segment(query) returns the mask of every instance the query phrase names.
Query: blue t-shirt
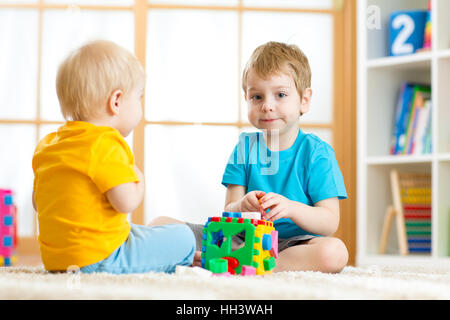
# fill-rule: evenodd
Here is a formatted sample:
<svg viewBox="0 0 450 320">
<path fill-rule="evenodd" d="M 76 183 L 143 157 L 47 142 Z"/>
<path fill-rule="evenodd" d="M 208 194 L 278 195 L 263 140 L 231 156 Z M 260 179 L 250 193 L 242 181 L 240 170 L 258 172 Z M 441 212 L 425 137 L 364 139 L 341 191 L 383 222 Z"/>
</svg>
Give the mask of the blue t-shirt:
<svg viewBox="0 0 450 320">
<path fill-rule="evenodd" d="M 347 195 L 342 175 L 335 157 L 334 150 L 325 142 L 313 134 L 306 134 L 299 130 L 298 135 L 294 143 L 289 149 L 277 152 L 271 152 L 266 146 L 262 132 L 248 133 L 241 133 L 239 141 L 229 159 L 223 176 L 222 183 L 226 188 L 229 184 L 245 186 L 248 192 L 258 190 L 266 193 L 273 192 L 281 195 L 291 200 L 296 201 L 312 206 L 319 201 L 331 198 L 346 199 Z M 282 218 L 275 221 L 274 226 L 279 233 L 279 237 L 286 239 L 294 236 L 311 234 L 297 226 L 291 219 Z"/>
</svg>

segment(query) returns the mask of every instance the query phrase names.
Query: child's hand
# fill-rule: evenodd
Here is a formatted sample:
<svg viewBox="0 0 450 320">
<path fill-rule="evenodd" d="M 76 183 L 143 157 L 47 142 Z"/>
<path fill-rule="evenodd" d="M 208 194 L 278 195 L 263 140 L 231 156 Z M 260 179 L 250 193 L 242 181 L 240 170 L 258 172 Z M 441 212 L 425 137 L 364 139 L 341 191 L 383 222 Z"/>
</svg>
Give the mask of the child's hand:
<svg viewBox="0 0 450 320">
<path fill-rule="evenodd" d="M 274 221 L 283 218 L 291 218 L 291 214 L 294 210 L 294 202 L 288 199 L 281 195 L 274 193 L 269 193 L 261 198 L 261 206 L 263 210 L 263 218 L 270 221 Z M 268 213 L 265 210 L 270 209 Z"/>
<path fill-rule="evenodd" d="M 241 201 L 240 210 L 242 212 L 261 212 L 262 215 L 264 212 L 261 207 L 259 200 L 260 199 L 265 195 L 265 192 L 261 191 L 251 191 L 244 196 Z"/>
</svg>

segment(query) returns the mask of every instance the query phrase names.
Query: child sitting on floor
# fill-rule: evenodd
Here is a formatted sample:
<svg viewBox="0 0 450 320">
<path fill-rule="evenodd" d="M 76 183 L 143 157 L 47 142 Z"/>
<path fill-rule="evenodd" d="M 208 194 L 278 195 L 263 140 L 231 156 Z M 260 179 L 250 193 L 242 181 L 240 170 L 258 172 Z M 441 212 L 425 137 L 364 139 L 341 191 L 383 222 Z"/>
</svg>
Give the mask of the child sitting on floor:
<svg viewBox="0 0 450 320">
<path fill-rule="evenodd" d="M 33 170 L 35 175 L 33 193 L 33 204 L 38 214 L 40 251 L 45 268 L 50 271 L 65 271 L 76 266 L 83 272 L 140 273 L 152 271 L 173 273 L 177 265 L 192 265 L 195 247 L 193 232 L 186 226 L 177 224 L 155 227 L 142 226 L 128 223 L 128 213 L 133 212 L 141 203 L 144 193 L 144 175 L 135 165 L 134 156 L 124 138 L 135 128 L 142 118 L 141 100 L 144 92 L 145 73 L 137 58 L 123 48 L 109 41 L 93 41 L 72 52 L 59 67 L 56 84 L 61 110 L 67 122 L 55 132 L 48 135 L 41 140 L 36 148 L 33 159 Z"/>
<path fill-rule="evenodd" d="M 269 42 L 259 47 L 254 51 L 243 72 L 242 84 L 245 97 L 248 104 L 248 116 L 250 123 L 262 131 L 254 133 L 242 133 L 223 174 L 222 184 L 227 188 L 224 212 L 261 212 L 263 218 L 272 221 L 279 235 L 279 255 L 275 272 L 282 271 L 312 270 L 333 273 L 340 272 L 348 262 L 348 252 L 344 242 L 332 236 L 339 226 L 339 200 L 347 197 L 343 179 L 333 150 L 329 145 L 313 134 L 307 134 L 299 129 L 299 118 L 309 111 L 312 96 L 311 83 L 311 71 L 307 57 L 297 46 L 274 42 Z M 197 241 L 197 250 L 201 248 L 202 233 L 203 225 L 186 223 L 194 231 Z M 180 222 L 168 217 L 158 217 L 152 225 Z M 244 238 L 238 235 L 233 238 L 233 245 L 236 249 L 243 244 Z M 200 251 L 197 251 L 193 265 L 200 265 Z"/>
</svg>

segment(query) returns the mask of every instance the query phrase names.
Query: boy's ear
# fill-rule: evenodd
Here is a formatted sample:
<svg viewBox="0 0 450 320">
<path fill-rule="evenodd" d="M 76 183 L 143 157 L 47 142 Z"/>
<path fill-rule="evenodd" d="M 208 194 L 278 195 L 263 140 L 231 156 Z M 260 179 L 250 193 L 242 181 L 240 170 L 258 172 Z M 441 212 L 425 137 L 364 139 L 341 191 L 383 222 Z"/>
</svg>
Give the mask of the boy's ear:
<svg viewBox="0 0 450 320">
<path fill-rule="evenodd" d="M 112 92 L 108 100 L 108 103 L 107 108 L 110 113 L 115 116 L 119 115 L 120 111 L 120 107 L 123 95 L 123 92 L 120 90 L 116 90 Z"/>
<path fill-rule="evenodd" d="M 310 88 L 308 88 L 304 90 L 300 108 L 300 115 L 302 115 L 308 112 L 309 111 L 312 97 L 312 89 Z"/>
</svg>

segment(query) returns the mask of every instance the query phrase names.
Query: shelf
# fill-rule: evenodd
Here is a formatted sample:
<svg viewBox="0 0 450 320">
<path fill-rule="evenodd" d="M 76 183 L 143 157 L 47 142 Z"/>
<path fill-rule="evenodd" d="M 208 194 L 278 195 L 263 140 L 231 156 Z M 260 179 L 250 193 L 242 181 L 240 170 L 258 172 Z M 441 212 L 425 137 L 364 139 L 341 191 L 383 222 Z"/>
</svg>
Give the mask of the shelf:
<svg viewBox="0 0 450 320">
<path fill-rule="evenodd" d="M 448 121 L 450 117 L 450 91 L 447 86 L 450 81 L 450 0 L 432 0 L 433 38 L 433 50 L 408 55 L 392 57 L 388 56 L 389 48 L 389 30 L 390 13 L 397 11 L 423 9 L 427 8 L 428 0 L 358 0 L 358 88 L 358 169 L 357 234 L 358 249 L 357 256 L 357 265 L 371 265 L 450 266 L 450 171 L 450 127 Z M 432 251 L 431 255 L 412 255 L 401 256 L 397 240 L 397 229 L 391 228 L 385 255 L 378 254 L 387 209 L 393 202 L 391 175 L 393 169 L 402 172 L 430 174 L 432 179 L 432 218 Z M 390 155 L 393 128 L 401 86 L 404 82 L 427 84 L 433 87 L 433 135 L 433 153 L 413 155 Z M 367 6 L 376 6 L 379 10 L 381 24 L 379 28 L 368 28 L 367 23 Z"/>
<path fill-rule="evenodd" d="M 434 156 L 430 154 L 424 155 L 398 155 L 376 156 L 371 156 L 366 158 L 366 164 L 371 165 L 395 165 L 399 164 L 430 163 L 435 159 L 439 161 L 446 161 L 444 162 L 450 161 L 450 153 L 441 153 Z"/>
<path fill-rule="evenodd" d="M 432 256 L 410 255 L 405 256 L 384 254 L 385 255 L 377 254 L 368 254 L 360 257 L 359 256 L 358 263 L 359 266 L 372 266 L 376 265 L 383 266 L 418 266 L 429 267 L 431 266 L 439 268 L 448 268 L 450 265 L 450 257 L 441 257 L 437 259 Z"/>
<path fill-rule="evenodd" d="M 392 68 L 400 70 L 405 69 L 425 69 L 431 67 L 432 55 L 431 51 L 409 55 L 394 57 L 387 57 L 372 59 L 367 62 L 367 67 L 371 69 L 380 68 Z"/>
<path fill-rule="evenodd" d="M 366 163 L 369 165 L 391 165 L 401 164 L 424 163 L 431 163 L 433 159 L 433 155 L 390 155 L 388 156 L 371 156 L 366 159 Z"/>
<path fill-rule="evenodd" d="M 435 53 L 431 52 L 422 52 L 409 55 L 399 56 L 393 56 L 371 59 L 367 61 L 367 68 L 371 69 L 382 68 L 393 68 L 398 70 L 407 69 L 424 69 L 430 67 L 430 64 L 434 56 L 443 59 L 450 58 L 450 48 L 445 50 L 441 50 Z"/>
<path fill-rule="evenodd" d="M 450 161 L 450 153 L 447 153 L 443 154 L 439 154 L 437 157 L 439 161 Z"/>
<path fill-rule="evenodd" d="M 450 49 L 446 49 L 448 50 L 442 50 L 438 52 L 437 56 L 440 58 L 450 58 Z"/>
</svg>

